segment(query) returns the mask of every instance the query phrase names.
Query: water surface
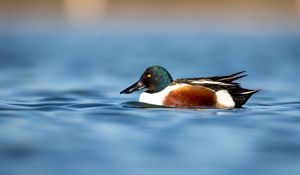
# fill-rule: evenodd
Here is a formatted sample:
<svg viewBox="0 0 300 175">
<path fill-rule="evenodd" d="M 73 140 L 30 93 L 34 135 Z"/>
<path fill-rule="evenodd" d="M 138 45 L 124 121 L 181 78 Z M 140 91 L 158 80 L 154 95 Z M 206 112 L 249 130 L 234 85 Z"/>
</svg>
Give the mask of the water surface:
<svg viewBox="0 0 300 175">
<path fill-rule="evenodd" d="M 0 49 L 1 53 L 0 76 L 0 174 L 46 174 L 128 174 L 132 175 L 169 174 L 229 174 L 282 174 L 297 175 L 300 170 L 300 85 L 299 81 L 300 69 L 300 36 L 281 35 L 277 36 L 260 35 L 254 36 L 211 34 L 168 34 L 164 33 L 142 34 L 91 34 L 69 33 L 59 32 L 36 34 L 6 32 L 1 37 Z M 254 95 L 243 108 L 230 110 L 209 109 L 203 110 L 156 108 L 142 108 L 123 105 L 130 101 L 137 101 L 138 94 L 120 95 L 119 92 L 137 80 L 144 69 L 151 65 L 161 65 L 166 67 L 175 78 L 221 75 L 246 70 L 249 76 L 239 81 L 247 88 L 262 89 L 259 93 Z"/>
</svg>

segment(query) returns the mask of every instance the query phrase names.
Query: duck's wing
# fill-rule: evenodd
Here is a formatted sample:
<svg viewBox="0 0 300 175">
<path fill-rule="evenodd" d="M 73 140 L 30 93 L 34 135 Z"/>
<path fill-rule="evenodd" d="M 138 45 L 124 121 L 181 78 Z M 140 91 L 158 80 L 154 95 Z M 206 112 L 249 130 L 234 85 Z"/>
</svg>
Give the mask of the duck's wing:
<svg viewBox="0 0 300 175">
<path fill-rule="evenodd" d="M 194 85 L 199 85 L 204 86 L 210 88 L 214 90 L 220 90 L 225 89 L 238 88 L 240 87 L 239 83 L 235 83 L 234 81 L 243 77 L 248 76 L 246 75 L 242 75 L 240 74 L 245 73 L 245 71 L 241 71 L 230 75 L 224 76 L 217 76 L 207 77 L 189 78 L 184 78 L 175 80 L 174 83 L 184 83 Z"/>
<path fill-rule="evenodd" d="M 202 82 L 206 80 L 208 81 L 215 82 L 227 83 L 229 84 L 233 82 L 234 81 L 247 76 L 248 75 L 241 75 L 247 71 L 242 71 L 240 72 L 234 73 L 229 75 L 223 76 L 217 76 L 207 77 L 191 78 L 185 78 L 185 80 L 192 82 L 198 83 L 196 82 Z"/>
</svg>

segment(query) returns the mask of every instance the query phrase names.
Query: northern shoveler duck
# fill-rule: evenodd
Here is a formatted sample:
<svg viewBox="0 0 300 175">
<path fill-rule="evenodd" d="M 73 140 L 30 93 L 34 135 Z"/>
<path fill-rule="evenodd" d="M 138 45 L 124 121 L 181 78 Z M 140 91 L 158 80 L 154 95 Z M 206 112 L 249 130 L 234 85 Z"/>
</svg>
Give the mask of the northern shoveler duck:
<svg viewBox="0 0 300 175">
<path fill-rule="evenodd" d="M 150 104 L 174 107 L 194 107 L 201 106 L 225 109 L 229 109 L 243 106 L 251 96 L 259 90 L 251 90 L 240 87 L 239 83 L 233 82 L 247 75 L 242 75 L 245 71 L 240 72 L 225 76 L 202 77 L 198 78 L 185 78 L 173 80 L 169 72 L 164 68 L 160 66 L 153 66 L 146 69 L 139 80 L 131 86 L 120 92 L 120 94 L 128 94 L 138 90 L 146 89 L 147 90 L 140 95 L 139 101 Z"/>
</svg>

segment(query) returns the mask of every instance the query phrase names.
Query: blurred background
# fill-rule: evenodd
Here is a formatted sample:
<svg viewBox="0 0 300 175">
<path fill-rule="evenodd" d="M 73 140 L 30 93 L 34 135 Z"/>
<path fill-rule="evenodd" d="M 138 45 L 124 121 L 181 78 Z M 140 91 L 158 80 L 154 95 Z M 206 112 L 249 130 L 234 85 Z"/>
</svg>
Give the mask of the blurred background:
<svg viewBox="0 0 300 175">
<path fill-rule="evenodd" d="M 299 174 L 300 141 L 299 118 L 300 80 L 300 0 L 0 0 L 0 174 L 124 174 L 138 175 L 157 174 L 220 174 L 224 175 L 241 174 Z M 259 93 L 253 96 L 244 108 L 230 111 L 214 110 L 201 111 L 156 109 L 150 110 L 143 109 L 123 108 L 122 102 L 137 100 L 139 93 L 121 96 L 119 92 L 137 80 L 144 69 L 152 65 L 160 65 L 166 67 L 174 78 L 224 75 L 244 70 L 250 75 L 238 81 L 246 88 L 261 89 Z"/>
<path fill-rule="evenodd" d="M 223 33 L 227 32 L 231 33 L 235 32 L 251 34 L 259 32 L 269 33 L 282 32 L 291 32 L 298 33 L 299 29 L 300 4 L 299 0 L 289 0 L 285 1 L 279 0 L 215 0 L 211 1 L 207 0 L 189 0 L 185 1 L 177 0 L 101 0 L 46 0 L 42 1 L 34 0 L 1 0 L 1 27 L 8 30 L 26 29 L 32 31 L 47 31 L 55 29 L 73 31 L 77 29 L 92 30 L 95 32 L 101 32 L 105 31 L 122 33 L 131 32 L 141 32 L 141 33 L 158 31 L 162 32 L 183 32 L 187 33 L 196 32 L 219 32 Z"/>
</svg>

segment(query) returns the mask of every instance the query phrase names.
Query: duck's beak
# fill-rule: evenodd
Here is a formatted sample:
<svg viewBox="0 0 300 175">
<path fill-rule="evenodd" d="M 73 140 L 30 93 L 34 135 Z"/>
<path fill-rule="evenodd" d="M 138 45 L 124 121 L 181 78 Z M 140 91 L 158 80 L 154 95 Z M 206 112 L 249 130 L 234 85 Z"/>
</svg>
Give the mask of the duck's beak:
<svg viewBox="0 0 300 175">
<path fill-rule="evenodd" d="M 129 94 L 135 91 L 140 90 L 146 87 L 145 86 L 141 81 L 140 81 L 138 81 L 129 87 L 120 92 L 120 94 Z"/>
</svg>

